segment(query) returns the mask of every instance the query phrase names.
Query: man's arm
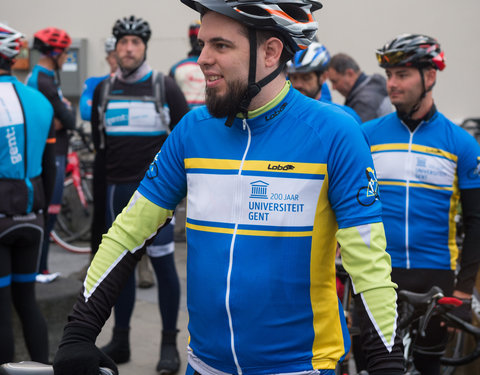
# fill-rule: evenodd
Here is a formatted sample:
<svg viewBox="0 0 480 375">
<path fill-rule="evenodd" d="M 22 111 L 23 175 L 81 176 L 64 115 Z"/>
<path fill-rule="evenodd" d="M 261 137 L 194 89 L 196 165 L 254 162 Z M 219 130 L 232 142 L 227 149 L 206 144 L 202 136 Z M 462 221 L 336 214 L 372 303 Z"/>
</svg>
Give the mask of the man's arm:
<svg viewBox="0 0 480 375">
<path fill-rule="evenodd" d="M 475 189 L 464 189 L 460 191 L 460 197 L 461 201 L 464 231 L 465 235 L 461 252 L 460 269 L 457 279 L 454 295 L 461 298 L 471 298 L 473 288 L 480 263 L 480 253 L 479 249 L 480 239 L 480 188 Z"/>
<path fill-rule="evenodd" d="M 170 221 L 174 211 L 164 209 L 156 205 L 145 198 L 140 193 L 136 192 L 103 239 L 88 271 L 83 292 L 79 296 L 71 314 L 69 315 L 67 324 L 54 361 L 55 375 L 98 373 L 98 367 L 102 365 L 109 367 L 113 364 L 95 345 L 95 340 L 109 316 L 117 298 L 134 269 L 137 262 L 143 254 L 147 241 L 153 238 L 160 229 Z"/>
<path fill-rule="evenodd" d="M 38 89 L 45 95 L 52 105 L 54 110 L 54 117 L 60 122 L 63 129 L 75 129 L 76 123 L 75 113 L 73 109 L 67 105 L 65 101 L 61 99 L 58 91 L 53 82 L 53 78 L 47 77 L 42 76 L 44 75 L 39 75 L 38 80 Z"/>
<path fill-rule="evenodd" d="M 48 210 L 48 207 L 53 193 L 56 175 L 55 158 L 55 146 L 56 142 L 54 124 L 52 119 L 52 122 L 44 150 L 42 158 L 42 180 L 45 198 L 45 208 L 44 206 L 45 214 Z"/>
<path fill-rule="evenodd" d="M 358 310 L 363 315 L 359 320 L 363 325 L 361 329 L 361 340 L 366 356 L 369 374 L 396 373 L 403 374 L 403 354 L 401 350 L 401 342 L 396 333 L 396 324 L 397 318 L 395 285 L 390 279 L 391 267 L 390 256 L 385 252 L 386 240 L 382 223 L 373 223 L 350 228 L 338 229 L 337 238 L 342 248 L 342 262 L 345 268 L 350 275 L 354 291 L 358 296 L 354 302 L 362 304 Z"/>
</svg>

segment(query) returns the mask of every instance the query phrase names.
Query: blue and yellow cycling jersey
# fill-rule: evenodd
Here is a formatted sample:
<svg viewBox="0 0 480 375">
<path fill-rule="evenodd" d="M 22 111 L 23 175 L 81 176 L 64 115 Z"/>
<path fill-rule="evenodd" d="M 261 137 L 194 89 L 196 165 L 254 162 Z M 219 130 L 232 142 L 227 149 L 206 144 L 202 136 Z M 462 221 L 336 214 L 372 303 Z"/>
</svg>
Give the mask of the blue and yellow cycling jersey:
<svg viewBox="0 0 480 375">
<path fill-rule="evenodd" d="M 480 148 L 475 139 L 440 113 L 436 112 L 428 121 L 424 121 L 412 132 L 401 122 L 396 113 L 391 114 L 364 124 L 363 128 L 369 140 L 380 187 L 380 193 L 383 205 L 383 217 L 387 239 L 387 250 L 391 256 L 393 267 L 404 268 L 455 269 L 458 253 L 456 242 L 456 230 L 455 217 L 461 189 L 480 188 Z"/>
<path fill-rule="evenodd" d="M 229 373 L 282 373 L 334 368 L 337 361 L 348 351 L 349 339 L 341 307 L 336 296 L 334 263 L 337 229 L 366 226 L 364 235 L 373 241 L 368 225 L 380 222 L 380 204 L 376 199 L 373 166 L 366 143 L 357 124 L 336 107 L 306 98 L 295 90 L 289 90 L 285 96 L 279 96 L 274 104 L 250 114 L 251 119 L 244 121 L 237 119 L 232 128 L 225 127 L 223 119 L 214 119 L 205 108 L 193 111 L 170 136 L 137 191 L 152 202 L 167 209 L 173 209 L 187 192 L 188 295 L 190 346 L 195 364 L 203 363 L 200 373 L 214 369 Z M 389 280 L 380 278 L 376 286 L 391 287 Z M 380 266 L 389 274 L 389 264 L 380 262 Z"/>
<path fill-rule="evenodd" d="M 107 318 L 119 287 L 133 269 L 145 243 L 164 225 L 179 202 L 187 195 L 187 302 L 189 318 L 189 364 L 201 374 L 234 374 L 257 375 L 295 373 L 313 373 L 318 370 L 333 369 L 349 350 L 349 336 L 341 305 L 336 295 L 335 258 L 337 239 L 342 246 L 342 260 L 351 277 L 369 326 L 365 349 L 372 349 L 372 368 L 402 366 L 401 351 L 394 345 L 396 315 L 395 286 L 390 279 L 390 260 L 385 250 L 385 237 L 381 220 L 381 205 L 377 198 L 377 184 L 371 156 L 360 126 L 340 108 L 305 97 L 286 83 L 280 94 L 267 105 L 249 113 L 249 120 L 235 119 L 232 128 L 225 127 L 225 120 L 212 117 L 204 107 L 190 111 L 168 137 L 128 205 L 118 217 L 104 238 L 88 272 L 82 301 L 77 301 L 69 325 L 93 328 L 97 333 Z"/>
</svg>

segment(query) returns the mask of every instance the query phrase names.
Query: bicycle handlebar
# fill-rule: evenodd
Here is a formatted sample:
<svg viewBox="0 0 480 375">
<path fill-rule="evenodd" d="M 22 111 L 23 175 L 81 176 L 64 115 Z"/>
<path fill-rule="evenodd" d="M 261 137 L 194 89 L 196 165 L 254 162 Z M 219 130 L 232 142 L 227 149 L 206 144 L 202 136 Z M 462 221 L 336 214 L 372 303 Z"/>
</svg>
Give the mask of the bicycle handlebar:
<svg viewBox="0 0 480 375">
<path fill-rule="evenodd" d="M 16 363 L 7 363 L 0 366 L 0 375 L 53 375 L 54 371 L 52 366 L 36 362 L 30 361 L 23 361 Z M 108 368 L 100 367 L 99 375 L 114 375 L 114 372 Z"/>
<path fill-rule="evenodd" d="M 401 291 L 398 293 L 399 301 L 406 303 L 407 316 L 400 320 L 399 325 L 402 330 L 410 325 L 418 318 L 418 323 L 419 334 L 425 338 L 425 331 L 429 321 L 432 316 L 438 316 L 449 326 L 453 328 L 458 329 L 472 336 L 475 342 L 474 349 L 460 357 L 455 358 L 441 357 L 441 363 L 445 365 L 456 366 L 467 364 L 480 357 L 480 328 L 473 325 L 456 316 L 449 311 L 461 305 L 463 301 L 450 297 L 444 297 L 443 292 L 440 288 L 434 286 L 431 290 L 426 293 L 415 293 L 408 291 Z"/>
</svg>

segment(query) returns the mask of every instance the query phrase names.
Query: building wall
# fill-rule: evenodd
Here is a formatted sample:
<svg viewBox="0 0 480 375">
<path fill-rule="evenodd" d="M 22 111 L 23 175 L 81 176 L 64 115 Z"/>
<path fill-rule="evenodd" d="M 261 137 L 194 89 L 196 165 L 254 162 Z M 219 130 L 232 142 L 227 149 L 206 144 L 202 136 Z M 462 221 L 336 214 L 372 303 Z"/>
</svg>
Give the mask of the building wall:
<svg viewBox="0 0 480 375">
<path fill-rule="evenodd" d="M 385 0 L 323 0 L 324 8 L 314 14 L 319 24 L 318 40 L 325 44 L 331 53 L 344 52 L 352 55 L 367 74 L 383 71 L 377 66 L 374 51 L 399 33 L 423 33 L 436 37 L 445 51 L 447 68 L 438 74 L 438 81 L 434 91 L 434 97 L 438 108 L 452 120 L 459 121 L 466 117 L 480 117 L 480 98 L 478 92 L 480 85 L 480 50 L 478 40 L 480 36 L 480 24 L 477 19 L 480 12 L 480 0 L 405 0 L 401 1 Z M 152 67 L 167 72 L 170 66 L 185 55 L 189 48 L 187 30 L 189 23 L 198 18 L 198 14 L 177 0 L 142 0 L 136 1 L 114 0 L 91 0 L 71 1 L 45 0 L 41 1 L 15 0 L 2 5 L 0 20 L 21 31 L 29 38 L 39 29 L 49 26 L 64 28 L 74 38 L 87 38 L 87 75 L 103 75 L 108 71 L 104 56 L 103 43 L 116 19 L 132 14 L 144 18 L 150 23 L 153 33 L 148 48 L 148 61 Z M 334 92 L 334 100 L 342 104 L 344 98 Z"/>
</svg>

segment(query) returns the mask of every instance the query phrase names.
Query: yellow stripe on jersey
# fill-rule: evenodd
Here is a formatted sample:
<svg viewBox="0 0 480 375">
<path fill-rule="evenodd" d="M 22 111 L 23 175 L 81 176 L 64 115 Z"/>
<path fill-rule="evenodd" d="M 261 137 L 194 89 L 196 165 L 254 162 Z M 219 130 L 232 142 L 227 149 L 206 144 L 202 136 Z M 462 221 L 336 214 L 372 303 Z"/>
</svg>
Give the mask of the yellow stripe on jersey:
<svg viewBox="0 0 480 375">
<path fill-rule="evenodd" d="M 445 187 L 422 183 L 409 182 L 409 186 L 412 187 L 417 187 L 430 189 L 439 190 L 452 191 L 455 189 L 452 187 Z M 406 186 L 407 184 L 406 182 L 398 181 L 392 181 L 378 180 L 379 185 L 401 186 Z"/>
<path fill-rule="evenodd" d="M 311 304 L 313 311 L 313 323 L 315 335 L 312 350 L 312 368 L 317 369 L 335 369 L 335 359 L 341 358 L 345 351 L 342 329 L 339 311 L 336 307 L 338 303 L 335 281 L 335 266 L 336 240 L 334 234 L 337 230 L 337 225 L 335 215 L 328 201 L 328 176 L 326 176 L 317 203 L 311 249 L 310 274 L 310 286 Z M 333 318 L 324 318 L 336 314 Z"/>
<path fill-rule="evenodd" d="M 259 230 L 255 230 L 237 229 L 236 234 L 239 235 L 260 236 L 265 237 L 308 237 L 312 236 L 312 231 L 277 231 Z M 187 223 L 186 227 L 190 229 L 207 232 L 226 234 L 234 234 L 234 228 L 224 228 Z"/>
<path fill-rule="evenodd" d="M 448 245 L 450 253 L 450 266 L 452 270 L 456 269 L 458 254 L 459 256 L 459 250 L 457 245 L 456 236 L 456 225 L 455 218 L 457 211 L 459 201 L 460 197 L 460 192 L 458 186 L 458 176 L 459 175 L 455 174 L 453 185 L 453 192 L 450 198 L 449 219 L 449 228 Z"/>
<path fill-rule="evenodd" d="M 244 161 L 243 170 L 247 171 L 276 172 L 297 173 L 319 175 L 323 175 L 327 173 L 327 168 L 326 164 L 318 163 L 306 163 L 296 162 L 276 161 L 254 160 Z M 185 159 L 185 169 L 201 169 L 224 170 L 238 170 L 241 164 L 241 160 L 221 159 L 193 158 Z"/>
<path fill-rule="evenodd" d="M 411 150 L 414 151 L 432 155 L 440 156 L 456 162 L 458 158 L 458 156 L 444 150 L 437 148 L 419 145 L 413 144 L 411 146 Z M 386 144 L 375 145 L 371 147 L 371 152 L 389 151 L 398 150 L 407 151 L 410 147 L 408 143 L 392 143 Z"/>
</svg>

